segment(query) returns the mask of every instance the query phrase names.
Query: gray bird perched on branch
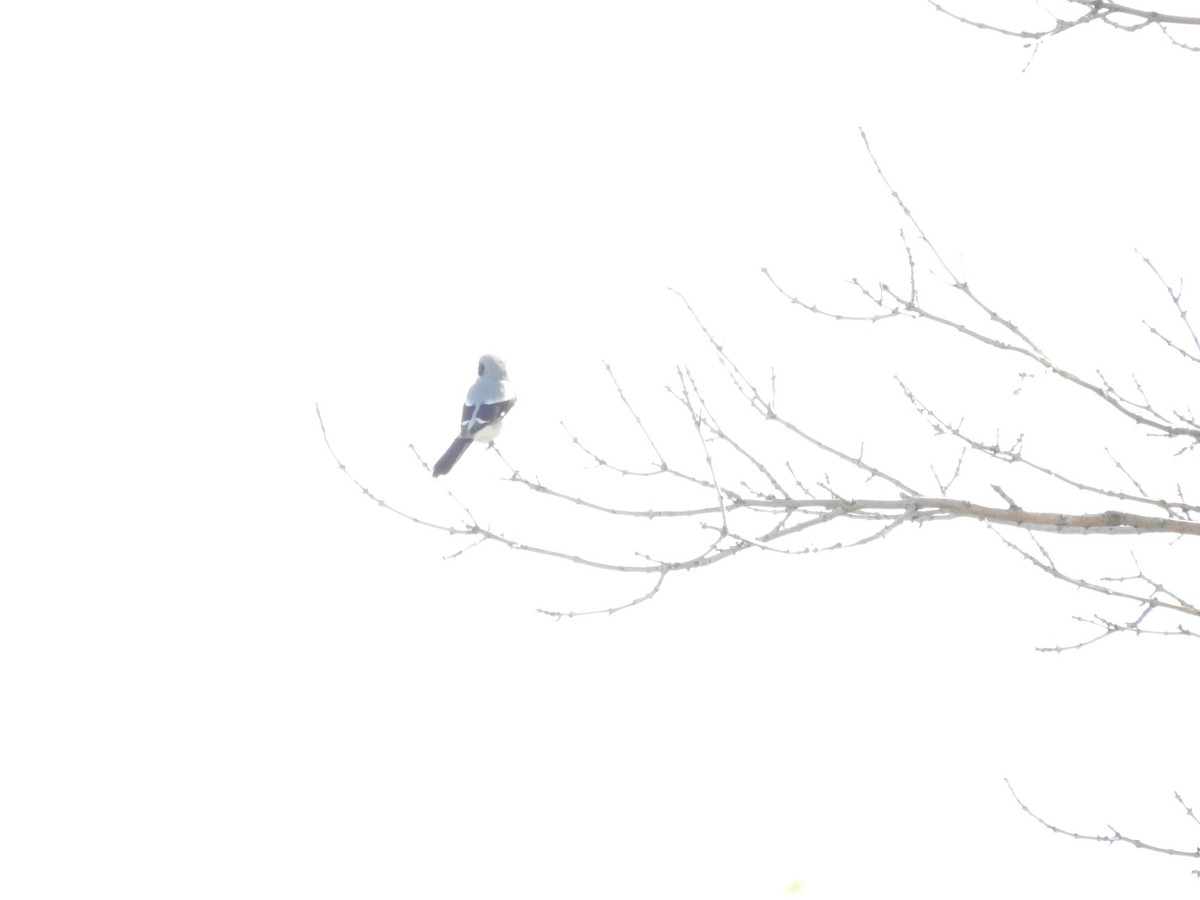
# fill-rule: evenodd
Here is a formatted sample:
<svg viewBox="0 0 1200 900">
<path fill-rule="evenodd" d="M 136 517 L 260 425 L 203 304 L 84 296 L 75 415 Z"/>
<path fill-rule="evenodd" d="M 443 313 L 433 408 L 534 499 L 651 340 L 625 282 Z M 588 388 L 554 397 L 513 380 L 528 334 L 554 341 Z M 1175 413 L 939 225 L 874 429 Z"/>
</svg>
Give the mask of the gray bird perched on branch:
<svg viewBox="0 0 1200 900">
<path fill-rule="evenodd" d="M 433 467 L 433 476 L 437 477 L 448 473 L 473 441 L 491 443 L 500 432 L 503 420 L 516 401 L 515 393 L 507 378 L 506 364 L 502 359 L 490 354 L 484 354 L 479 360 L 478 377 L 467 393 L 463 408 L 460 434 Z"/>
</svg>

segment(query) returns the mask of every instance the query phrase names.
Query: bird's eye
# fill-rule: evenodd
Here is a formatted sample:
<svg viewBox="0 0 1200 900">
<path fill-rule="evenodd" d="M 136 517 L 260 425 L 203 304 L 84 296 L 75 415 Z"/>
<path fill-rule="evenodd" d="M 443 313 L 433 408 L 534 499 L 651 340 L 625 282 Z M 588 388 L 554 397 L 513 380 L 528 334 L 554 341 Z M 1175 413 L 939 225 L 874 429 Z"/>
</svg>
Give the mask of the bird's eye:
<svg viewBox="0 0 1200 900">
<path fill-rule="evenodd" d="M 484 372 L 484 366 L 482 362 L 479 365 L 478 370 L 478 374 L 479 376 L 483 376 Z"/>
</svg>

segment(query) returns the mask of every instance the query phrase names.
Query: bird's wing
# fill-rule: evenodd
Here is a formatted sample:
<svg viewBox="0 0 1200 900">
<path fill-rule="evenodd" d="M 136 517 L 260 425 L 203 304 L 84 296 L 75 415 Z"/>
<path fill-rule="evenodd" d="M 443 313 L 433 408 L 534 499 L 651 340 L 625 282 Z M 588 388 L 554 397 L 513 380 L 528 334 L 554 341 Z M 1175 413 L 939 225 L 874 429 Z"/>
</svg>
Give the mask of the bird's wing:
<svg viewBox="0 0 1200 900">
<path fill-rule="evenodd" d="M 468 404 L 463 406 L 462 428 L 461 433 L 464 438 L 472 436 L 486 426 L 500 421 L 516 403 L 515 397 L 498 402 L 492 403 L 482 403 L 475 405 Z"/>
<path fill-rule="evenodd" d="M 485 377 L 480 377 L 472 386 L 468 392 L 463 409 L 461 424 L 461 436 L 470 437 L 486 426 L 500 421 L 517 401 L 508 380 Z"/>
</svg>

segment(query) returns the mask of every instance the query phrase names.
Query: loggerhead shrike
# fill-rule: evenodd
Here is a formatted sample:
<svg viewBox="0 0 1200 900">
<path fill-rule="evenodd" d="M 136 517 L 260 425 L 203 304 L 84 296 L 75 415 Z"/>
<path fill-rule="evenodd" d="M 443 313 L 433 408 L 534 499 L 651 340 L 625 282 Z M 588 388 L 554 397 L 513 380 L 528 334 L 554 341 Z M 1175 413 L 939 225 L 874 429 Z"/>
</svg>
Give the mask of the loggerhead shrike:
<svg viewBox="0 0 1200 900">
<path fill-rule="evenodd" d="M 506 364 L 502 359 L 490 354 L 486 354 L 479 359 L 478 377 L 467 393 L 463 409 L 460 434 L 433 467 L 434 478 L 448 473 L 473 441 L 491 443 L 500 432 L 503 419 L 516 402 L 515 394 L 507 378 Z"/>
</svg>

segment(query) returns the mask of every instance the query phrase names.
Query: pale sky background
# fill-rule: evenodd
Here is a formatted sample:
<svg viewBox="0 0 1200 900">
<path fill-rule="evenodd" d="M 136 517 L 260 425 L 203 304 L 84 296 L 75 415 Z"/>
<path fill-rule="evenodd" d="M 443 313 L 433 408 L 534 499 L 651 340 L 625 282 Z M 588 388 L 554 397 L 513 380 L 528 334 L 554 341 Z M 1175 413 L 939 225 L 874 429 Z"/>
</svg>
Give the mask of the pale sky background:
<svg viewBox="0 0 1200 900">
<path fill-rule="evenodd" d="M 954 458 L 901 403 L 893 372 L 949 416 L 1015 435 L 1077 470 L 1111 480 L 1106 441 L 1161 492 L 1194 478 L 1195 464 L 1127 431 L 1091 436 L 1093 406 L 1040 382 L 1014 397 L 1019 368 L 897 322 L 864 327 L 817 320 L 786 304 L 759 272 L 766 265 L 787 289 L 830 307 L 855 301 L 846 279 L 904 281 L 901 221 L 860 144 L 858 126 L 940 249 L 990 301 L 1080 371 L 1135 372 L 1171 406 L 1195 399 L 1196 373 L 1163 365 L 1140 321 L 1178 328 L 1168 301 L 1133 251 L 1139 247 L 1171 279 L 1196 279 L 1200 59 L 1151 32 L 1080 31 L 1049 42 L 1030 67 L 1020 43 L 955 25 L 918 0 L 844 4 L 566 4 L 218 3 L 10 4 L 0 16 L 0 290 L 2 297 L 4 599 L 0 609 L 0 895 L 13 898 L 310 897 L 740 898 L 807 897 L 1195 897 L 1197 863 L 1055 837 L 1019 811 L 1002 781 L 1060 826 L 1181 846 L 1198 843 L 1171 792 L 1197 803 L 1194 640 L 1111 639 L 1079 654 L 1035 653 L 1086 636 L 1071 616 L 1130 613 L 1048 581 L 969 522 L 899 532 L 862 550 L 798 557 L 753 556 L 673 579 L 653 601 L 615 616 L 553 621 L 534 608 L 584 609 L 628 601 L 648 585 L 485 546 L 446 560 L 464 545 L 406 523 L 358 494 L 327 454 L 312 407 L 320 402 L 334 447 L 356 476 L 395 506 L 452 523 L 457 509 L 406 448 L 434 460 L 450 439 L 479 354 L 503 354 L 522 395 L 501 444 L 522 471 L 594 497 L 602 490 L 558 422 L 631 466 L 650 461 L 604 373 L 603 359 L 688 468 L 703 464 L 663 389 L 677 364 L 691 365 L 732 422 L 745 419 L 673 289 L 680 290 L 758 378 L 777 368 L 780 406 L 812 430 L 921 478 Z M 473 448 L 447 481 L 485 522 L 577 552 L 621 556 L 648 532 L 616 533 L 504 482 L 497 457 Z M 1128 574 L 1131 548 L 1181 591 L 1198 583 L 1194 547 L 1091 537 L 1060 550 L 1090 576 Z M 1082 512 L 1105 507 L 1031 487 L 1025 496 Z M 1047 15 L 1031 2 L 1008 21 L 1040 26 Z M 763 452 L 794 458 L 776 434 Z"/>
</svg>

